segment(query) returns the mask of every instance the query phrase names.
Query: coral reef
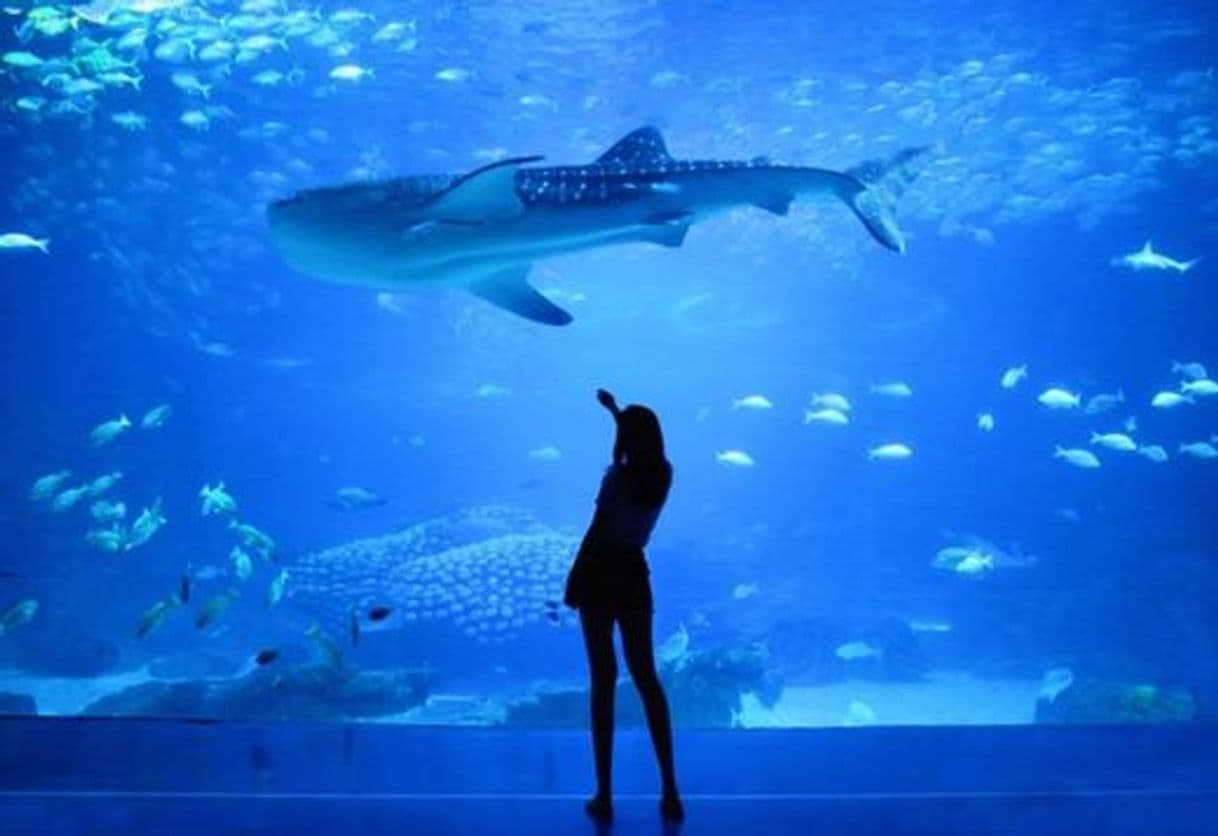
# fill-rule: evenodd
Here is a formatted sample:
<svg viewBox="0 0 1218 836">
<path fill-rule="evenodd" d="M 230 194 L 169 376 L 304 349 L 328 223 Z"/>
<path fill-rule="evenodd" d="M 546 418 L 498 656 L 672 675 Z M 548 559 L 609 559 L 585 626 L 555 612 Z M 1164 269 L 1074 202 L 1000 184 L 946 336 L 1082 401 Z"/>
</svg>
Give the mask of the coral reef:
<svg viewBox="0 0 1218 836">
<path fill-rule="evenodd" d="M 1043 697 L 1037 701 L 1035 716 L 1036 722 L 1049 724 L 1066 723 L 1131 723 L 1186 722 L 1196 719 L 1197 708 L 1194 698 L 1188 691 L 1161 687 L 1151 684 L 1132 684 L 1090 679 L 1078 679 L 1051 699 Z"/>
<path fill-rule="evenodd" d="M 38 713 L 35 699 L 31 695 L 9 692 L 0 692 L 0 715 L 34 715 Z"/>
<path fill-rule="evenodd" d="M 290 567 L 289 601 L 329 624 L 345 625 L 351 609 L 376 604 L 391 607 L 393 614 L 384 626 L 392 629 L 423 621 L 449 620 L 468 637 L 480 643 L 503 643 L 516 637 L 527 625 L 541 622 L 546 613 L 545 602 L 561 599 L 562 586 L 578 541 L 547 528 L 526 512 L 503 505 L 470 508 L 421 523 L 394 534 L 355 541 L 308 555 Z"/>
<path fill-rule="evenodd" d="M 176 682 L 145 682 L 101 698 L 86 706 L 81 714 L 95 716 L 174 716 L 237 719 L 256 718 L 328 719 L 374 717 L 403 712 L 422 704 L 427 699 L 435 674 L 428 669 L 368 671 L 350 670 L 321 664 L 288 667 L 282 671 L 258 670 L 234 680 L 191 680 Z"/>
<path fill-rule="evenodd" d="M 736 715 L 741 709 L 741 697 L 748 692 L 756 692 L 763 703 L 771 706 L 781 693 L 781 681 L 777 672 L 769 666 L 768 655 L 762 646 L 754 644 L 742 647 L 724 647 L 701 651 L 690 651 L 674 662 L 660 665 L 660 673 L 667 693 L 674 724 L 681 727 L 727 728 L 734 725 Z M 586 688 L 547 688 L 508 706 L 505 725 L 536 728 L 573 728 L 587 725 L 589 695 Z M 643 726 L 644 716 L 634 685 L 627 677 L 618 683 L 616 702 L 616 720 L 619 727 Z"/>
</svg>

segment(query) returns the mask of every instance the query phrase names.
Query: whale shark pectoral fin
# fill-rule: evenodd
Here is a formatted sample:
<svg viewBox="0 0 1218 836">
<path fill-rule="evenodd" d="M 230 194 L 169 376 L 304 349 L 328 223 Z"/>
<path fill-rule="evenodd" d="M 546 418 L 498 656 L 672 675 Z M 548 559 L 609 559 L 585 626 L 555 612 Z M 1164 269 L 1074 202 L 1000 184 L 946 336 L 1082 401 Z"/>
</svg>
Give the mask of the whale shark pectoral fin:
<svg viewBox="0 0 1218 836">
<path fill-rule="evenodd" d="M 434 201 L 428 212 L 431 219 L 444 222 L 472 224 L 506 220 L 519 216 L 524 210 L 524 205 L 515 189 L 515 174 L 521 165 L 541 160 L 540 155 L 501 160 L 471 172 L 460 179 Z"/>
<path fill-rule="evenodd" d="M 753 205 L 777 215 L 784 216 L 788 214 L 793 200 L 792 196 L 788 194 L 774 194 L 757 199 L 753 201 Z"/>
<path fill-rule="evenodd" d="M 691 212 L 682 211 L 653 215 L 647 219 L 646 224 L 639 233 L 638 240 L 668 247 L 681 247 L 690 227 Z"/>
<path fill-rule="evenodd" d="M 542 324 L 562 326 L 570 323 L 573 319 L 570 314 L 546 298 L 526 281 L 531 265 L 525 265 L 503 269 L 469 285 L 470 292 L 487 302 L 530 320 Z"/>
</svg>

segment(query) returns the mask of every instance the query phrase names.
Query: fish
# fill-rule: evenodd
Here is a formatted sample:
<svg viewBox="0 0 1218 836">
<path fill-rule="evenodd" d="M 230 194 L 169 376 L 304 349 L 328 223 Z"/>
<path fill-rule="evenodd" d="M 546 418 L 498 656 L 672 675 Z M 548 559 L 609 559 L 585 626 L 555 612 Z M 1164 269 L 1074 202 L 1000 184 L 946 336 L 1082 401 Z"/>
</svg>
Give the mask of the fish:
<svg viewBox="0 0 1218 836">
<path fill-rule="evenodd" d="M 165 425 L 172 413 L 172 406 L 168 403 L 157 406 L 147 412 L 143 417 L 141 421 L 141 428 L 145 430 L 159 428 Z"/>
<path fill-rule="evenodd" d="M 1163 254 L 1155 252 L 1151 241 L 1147 240 L 1141 249 L 1133 253 L 1118 257 L 1113 259 L 1113 265 L 1127 267 L 1136 271 L 1151 270 L 1164 270 L 1185 273 L 1192 269 L 1201 259 L 1197 258 L 1186 261 L 1179 261 Z"/>
<path fill-rule="evenodd" d="M 412 33 L 416 31 L 416 25 L 413 20 L 405 22 L 390 22 L 382 25 L 372 37 L 371 41 L 375 43 L 388 41 L 399 40 L 408 33 Z"/>
<path fill-rule="evenodd" d="M 139 638 L 144 638 L 159 628 L 167 616 L 181 604 L 176 596 L 171 596 L 157 601 L 142 613 L 136 627 L 135 635 Z"/>
<path fill-rule="evenodd" d="M 210 98 L 211 86 L 203 83 L 192 73 L 181 71 L 174 71 L 170 77 L 171 83 L 180 90 L 188 95 L 200 97 L 206 99 Z"/>
<path fill-rule="evenodd" d="M 847 414 L 838 410 L 829 408 L 814 410 L 805 409 L 803 421 L 804 425 L 815 423 L 826 424 L 838 426 L 845 426 L 850 422 Z"/>
<path fill-rule="evenodd" d="M 132 525 L 130 535 L 123 549 L 129 551 L 147 542 L 167 521 L 162 511 L 162 500 L 158 498 L 151 507 L 145 507 Z"/>
<path fill-rule="evenodd" d="M 30 491 L 30 499 L 35 502 L 43 501 L 52 497 L 63 483 L 71 476 L 71 471 L 66 469 L 39 476 L 34 482 Z"/>
<path fill-rule="evenodd" d="M 214 596 L 203 605 L 196 615 L 194 624 L 196 629 L 201 630 L 205 629 L 217 620 L 239 596 L 238 590 L 231 588 Z"/>
<path fill-rule="evenodd" d="M 1116 393 L 1111 394 L 1103 393 L 1095 395 L 1089 399 L 1084 409 L 1084 413 L 1089 415 L 1098 414 L 1106 411 L 1125 401 L 1123 390 L 1119 389 Z"/>
<path fill-rule="evenodd" d="M 182 572 L 179 578 L 179 584 L 177 594 L 177 600 L 182 604 L 189 603 L 191 595 L 192 581 L 189 572 Z"/>
<path fill-rule="evenodd" d="M 83 485 L 64 490 L 53 498 L 51 505 L 52 510 L 56 512 L 61 513 L 70 509 L 76 505 L 82 498 L 88 495 L 89 491 L 88 485 Z"/>
<path fill-rule="evenodd" d="M 852 405 L 846 397 L 838 393 L 831 393 L 822 393 L 813 395 L 811 402 L 812 406 L 834 410 L 840 412 L 847 413 L 851 411 Z"/>
<path fill-rule="evenodd" d="M 658 659 L 662 662 L 670 664 L 679 662 L 688 652 L 690 644 L 690 637 L 685 625 L 681 622 L 675 632 L 668 637 L 657 649 L 656 654 Z"/>
<path fill-rule="evenodd" d="M 365 509 L 384 505 L 386 500 L 378 495 L 363 488 L 351 486 L 338 489 L 333 499 L 329 501 L 329 505 L 340 510 L 352 510 Z"/>
<path fill-rule="evenodd" d="M 1038 699 L 1043 699 L 1050 703 L 1054 702 L 1059 695 L 1073 684 L 1074 680 L 1073 672 L 1068 668 L 1057 668 L 1047 671 L 1044 675 L 1038 693 Z"/>
<path fill-rule="evenodd" d="M 995 567 L 993 555 L 976 552 L 971 552 L 954 567 L 954 571 L 959 574 L 970 577 L 978 577 L 985 572 L 992 571 Z"/>
<path fill-rule="evenodd" d="M 234 546 L 230 553 L 230 558 L 233 564 L 234 572 L 239 580 L 244 581 L 251 577 L 253 570 L 253 565 L 252 560 L 246 552 L 239 546 Z"/>
<path fill-rule="evenodd" d="M 115 471 L 98 477 L 88 484 L 87 491 L 90 496 L 98 496 L 108 491 L 123 478 L 123 473 Z"/>
<path fill-rule="evenodd" d="M 434 75 L 434 79 L 450 83 L 458 83 L 466 81 L 473 76 L 472 71 L 463 68 L 452 67 L 439 70 Z"/>
<path fill-rule="evenodd" d="M 1218 382 L 1205 378 L 1200 378 L 1180 383 L 1180 393 L 1192 396 L 1210 397 L 1218 394 Z"/>
<path fill-rule="evenodd" d="M 330 78 L 337 81 L 350 82 L 357 82 L 375 77 L 374 71 L 370 68 L 366 68 L 355 64 L 343 64 L 332 69 L 329 74 Z"/>
<path fill-rule="evenodd" d="M 266 211 L 273 241 L 289 266 L 316 279 L 393 291 L 426 287 L 463 288 L 483 300 L 533 322 L 556 326 L 571 323 L 571 314 L 532 287 L 527 280 L 535 260 L 633 241 L 671 247 L 681 246 L 692 223 L 740 205 L 753 205 L 784 216 L 796 197 L 836 197 L 849 207 L 868 232 L 883 246 L 902 254 L 907 245 L 890 206 L 896 192 L 915 177 L 914 165 L 927 149 L 906 149 L 884 164 L 869 164 L 844 172 L 764 162 L 683 161 L 672 158 L 658 129 L 645 126 L 625 136 L 590 165 L 539 167 L 540 156 L 520 156 L 497 161 L 464 175 L 418 176 L 310 190 L 271 203 Z"/>
<path fill-rule="evenodd" d="M 11 250 L 15 251 L 28 250 L 37 250 L 45 254 L 49 254 L 50 238 L 37 238 L 24 233 L 5 233 L 0 235 L 0 250 Z"/>
<path fill-rule="evenodd" d="M 845 715 L 842 721 L 842 726 L 849 727 L 874 726 L 879 722 L 878 716 L 871 706 L 861 700 L 852 700 L 849 704 Z"/>
<path fill-rule="evenodd" d="M 1001 377 L 1000 382 L 1001 387 L 1009 390 L 1015 388 L 1021 381 L 1027 377 L 1027 365 L 1014 366 L 1005 370 Z"/>
<path fill-rule="evenodd" d="M 274 607 L 283 597 L 289 577 L 289 573 L 286 569 L 282 569 L 272 580 L 268 587 L 265 601 L 268 608 Z"/>
<path fill-rule="evenodd" d="M 1090 443 L 1094 445 L 1099 445 L 1118 452 L 1135 452 L 1138 448 L 1136 442 L 1129 436 L 1123 433 L 1102 433 L 1091 432 Z"/>
<path fill-rule="evenodd" d="M 32 621 L 39 609 L 38 601 L 34 599 L 25 599 L 13 605 L 0 616 L 0 637 Z"/>
<path fill-rule="evenodd" d="M 378 605 L 370 608 L 367 615 L 369 622 L 379 622 L 385 620 L 391 614 L 392 610 L 389 606 Z"/>
<path fill-rule="evenodd" d="M 1173 362 L 1171 366 L 1171 372 L 1174 374 L 1180 374 L 1192 380 L 1196 380 L 1208 378 L 1207 370 L 1204 365 L 1198 362 Z"/>
<path fill-rule="evenodd" d="M 1101 466 L 1100 460 L 1089 450 L 1078 448 L 1064 448 L 1060 446 L 1056 446 L 1053 454 L 1055 458 L 1061 459 L 1074 466 L 1086 469 L 1095 469 Z"/>
<path fill-rule="evenodd" d="M 94 447 L 108 444 L 132 426 L 132 421 L 123 413 L 118 419 L 107 421 L 94 427 L 90 434 L 90 439 Z"/>
<path fill-rule="evenodd" d="M 474 393 L 474 397 L 485 398 L 493 398 L 507 396 L 511 390 L 504 386 L 496 384 L 486 383 L 479 386 Z"/>
<path fill-rule="evenodd" d="M 1059 387 L 1052 387 L 1042 392 L 1038 397 L 1038 402 L 1050 409 L 1063 410 L 1077 408 L 1081 405 L 1081 396 Z"/>
<path fill-rule="evenodd" d="M 834 652 L 837 657 L 844 661 L 854 661 L 872 658 L 880 658 L 883 654 L 882 650 L 864 641 L 856 640 L 839 645 Z"/>
<path fill-rule="evenodd" d="M 86 541 L 90 544 L 110 553 L 118 553 L 125 550 L 126 544 L 126 536 L 121 527 L 117 525 L 109 529 L 94 529 L 87 532 Z"/>
<path fill-rule="evenodd" d="M 896 442 L 882 444 L 871 448 L 866 452 L 869 460 L 891 461 L 908 459 L 912 457 L 914 452 L 912 448 L 904 443 Z"/>
<path fill-rule="evenodd" d="M 1160 445 L 1146 445 L 1138 448 L 1137 453 L 1155 463 L 1162 463 L 1168 460 L 1167 450 Z"/>
<path fill-rule="evenodd" d="M 209 484 L 205 484 L 200 490 L 198 495 L 202 501 L 201 510 L 201 516 L 220 515 L 233 515 L 238 509 L 238 505 L 235 499 L 228 493 L 224 482 L 220 480 L 214 488 Z"/>
<path fill-rule="evenodd" d="M 147 118 L 130 110 L 117 113 L 111 114 L 111 121 L 125 130 L 132 131 L 138 131 L 146 129 L 147 125 Z"/>
<path fill-rule="evenodd" d="M 738 467 L 754 467 L 755 461 L 751 455 L 746 452 L 739 450 L 728 450 L 715 453 L 715 460 L 722 464 Z"/>
<path fill-rule="evenodd" d="M 873 384 L 869 386 L 869 392 L 873 394 L 889 397 L 898 398 L 906 398 L 911 397 L 913 393 L 912 389 L 907 383 L 901 382 L 885 382 L 887 383 Z"/>
<path fill-rule="evenodd" d="M 236 518 L 231 518 L 228 527 L 235 532 L 245 546 L 257 552 L 264 560 L 272 560 L 276 548 L 274 540 L 251 524 L 239 522 Z"/>
<path fill-rule="evenodd" d="M 977 416 L 977 426 L 981 431 L 990 432 L 995 428 L 995 421 L 994 416 L 990 413 L 982 413 Z"/>
<path fill-rule="evenodd" d="M 939 620 L 911 619 L 906 624 L 912 632 L 919 633 L 947 633 L 952 632 L 953 628 L 952 623 Z"/>
<path fill-rule="evenodd" d="M 1185 404 L 1193 404 L 1195 399 L 1190 395 L 1183 395 L 1179 393 L 1167 390 L 1158 392 L 1154 395 L 1151 401 L 1151 406 L 1156 408 L 1165 409 L 1175 408 Z"/>
<path fill-rule="evenodd" d="M 755 394 L 737 398 L 732 401 L 732 409 L 740 409 L 767 410 L 773 408 L 773 403 L 764 395 Z"/>
<path fill-rule="evenodd" d="M 1181 443 L 1178 448 L 1178 453 L 1182 455 L 1186 454 L 1201 459 L 1209 459 L 1218 458 L 1218 449 L 1212 443 L 1201 441 L 1203 442 Z"/>
<path fill-rule="evenodd" d="M 738 600 L 746 600 L 753 597 L 759 593 L 759 585 L 755 583 L 742 583 L 737 585 L 733 588 L 732 595 L 733 599 Z"/>
<path fill-rule="evenodd" d="M 306 628 L 305 635 L 312 641 L 327 664 L 337 668 L 343 666 L 343 654 L 337 643 L 333 639 L 315 620 Z"/>
<path fill-rule="evenodd" d="M 254 658 L 254 662 L 258 667 L 263 667 L 272 663 L 279 657 L 280 653 L 277 649 L 271 648 L 265 648 L 257 652 Z"/>
<path fill-rule="evenodd" d="M 556 447 L 552 445 L 548 445 L 529 451 L 529 457 L 539 461 L 559 461 L 562 457 L 562 452 Z"/>
<path fill-rule="evenodd" d="M 126 504 L 120 501 L 112 502 L 104 499 L 93 502 L 89 509 L 90 517 L 97 521 L 103 523 L 118 522 L 126 517 Z"/>
</svg>

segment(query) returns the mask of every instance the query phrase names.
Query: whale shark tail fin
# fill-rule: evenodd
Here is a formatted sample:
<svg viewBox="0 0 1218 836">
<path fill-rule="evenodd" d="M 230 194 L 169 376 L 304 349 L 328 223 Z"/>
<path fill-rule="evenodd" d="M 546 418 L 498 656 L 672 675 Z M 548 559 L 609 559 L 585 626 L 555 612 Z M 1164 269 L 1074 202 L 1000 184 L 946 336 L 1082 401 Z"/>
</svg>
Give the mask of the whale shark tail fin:
<svg viewBox="0 0 1218 836">
<path fill-rule="evenodd" d="M 889 159 L 867 161 L 844 172 L 851 185 L 840 195 L 870 232 L 881 244 L 899 253 L 906 252 L 906 241 L 895 215 L 895 203 L 923 169 L 930 147 L 925 146 L 902 150 Z"/>
</svg>

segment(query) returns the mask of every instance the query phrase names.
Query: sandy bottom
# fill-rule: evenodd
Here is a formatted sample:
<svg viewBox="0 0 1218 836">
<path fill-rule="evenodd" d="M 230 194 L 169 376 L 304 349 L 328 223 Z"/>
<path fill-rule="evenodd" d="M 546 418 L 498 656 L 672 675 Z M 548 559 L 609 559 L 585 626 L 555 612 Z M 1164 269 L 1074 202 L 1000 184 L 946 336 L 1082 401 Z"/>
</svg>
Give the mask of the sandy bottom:
<svg viewBox="0 0 1218 836">
<path fill-rule="evenodd" d="M 871 725 L 984 725 L 1033 723 L 1039 681 L 978 679 L 965 673 L 936 673 L 918 682 L 902 683 L 850 681 L 818 686 L 788 686 L 772 709 L 763 707 L 753 694 L 746 695 L 736 723 L 745 728 L 820 727 Z M 34 696 L 40 715 L 76 715 L 93 700 L 154 678 L 144 668 L 93 678 L 54 678 L 36 677 L 0 670 L 0 690 Z M 482 725 L 501 720 L 502 707 L 477 696 L 434 694 L 424 706 L 404 714 L 377 719 L 381 722 L 465 724 Z"/>
<path fill-rule="evenodd" d="M 818 686 L 788 686 L 772 709 L 766 709 L 752 694 L 746 695 L 738 723 L 745 728 L 851 726 L 856 725 L 996 725 L 1032 723 L 1040 683 L 1036 681 L 979 679 L 964 673 L 935 673 L 918 682 L 900 683 L 861 681 L 850 681 Z"/>
</svg>

